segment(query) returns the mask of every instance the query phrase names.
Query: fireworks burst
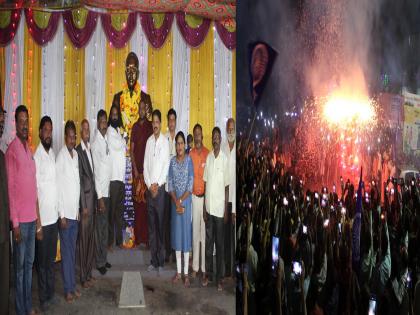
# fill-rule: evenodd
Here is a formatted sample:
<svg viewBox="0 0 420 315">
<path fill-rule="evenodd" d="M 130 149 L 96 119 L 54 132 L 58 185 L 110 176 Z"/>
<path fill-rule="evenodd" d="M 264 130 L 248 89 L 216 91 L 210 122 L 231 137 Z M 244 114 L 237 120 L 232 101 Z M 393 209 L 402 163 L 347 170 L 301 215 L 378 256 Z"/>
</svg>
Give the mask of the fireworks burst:
<svg viewBox="0 0 420 315">
<path fill-rule="evenodd" d="M 353 180 L 357 178 L 361 166 L 369 165 L 370 157 L 381 129 L 378 124 L 379 107 L 376 101 L 361 93 L 357 94 L 338 88 L 327 96 L 308 100 L 304 107 L 301 119 L 298 123 L 295 142 L 295 150 L 294 155 L 298 172 L 308 181 L 321 182 L 326 185 L 337 183 L 340 176 Z"/>
<path fill-rule="evenodd" d="M 346 95 L 343 93 L 335 92 L 326 100 L 322 109 L 324 118 L 332 128 L 348 129 L 357 125 L 359 129 L 361 127 L 370 126 L 375 123 L 376 118 L 375 105 L 374 101 L 363 95 Z"/>
</svg>

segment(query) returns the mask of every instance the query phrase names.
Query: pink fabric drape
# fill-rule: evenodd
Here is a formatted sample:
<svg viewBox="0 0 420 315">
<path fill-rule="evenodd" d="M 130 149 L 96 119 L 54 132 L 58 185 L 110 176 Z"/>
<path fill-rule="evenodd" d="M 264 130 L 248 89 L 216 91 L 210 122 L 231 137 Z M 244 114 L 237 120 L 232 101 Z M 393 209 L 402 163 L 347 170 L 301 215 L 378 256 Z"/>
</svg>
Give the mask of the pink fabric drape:
<svg viewBox="0 0 420 315">
<path fill-rule="evenodd" d="M 73 20 L 72 10 L 67 11 L 63 12 L 63 16 L 64 26 L 67 34 L 69 38 L 73 44 L 76 48 L 82 48 L 86 46 L 90 39 L 96 27 L 98 14 L 92 11 L 89 11 L 87 16 L 85 26 L 81 29 L 76 26 Z"/>
<path fill-rule="evenodd" d="M 43 29 L 37 26 L 33 17 L 34 10 L 30 9 L 25 9 L 25 13 L 26 21 L 28 28 L 29 32 L 34 40 L 38 45 L 43 46 L 53 39 L 55 35 L 57 29 L 60 16 L 60 12 L 53 12 L 50 17 L 48 23 L 47 27 Z"/>
<path fill-rule="evenodd" d="M 176 14 L 176 19 L 178 27 L 183 37 L 189 46 L 193 47 L 197 47 L 201 45 L 205 38 L 208 32 L 210 25 L 211 20 L 207 19 L 203 19 L 203 23 L 196 28 L 191 28 L 187 23 L 185 17 L 185 13 L 181 12 Z"/>
<path fill-rule="evenodd" d="M 15 10 L 11 10 L 11 13 L 10 22 L 8 26 L 4 28 L 0 28 L 0 46 L 5 46 L 9 44 L 13 39 L 15 35 L 19 25 L 21 16 L 21 12 L 20 8 Z"/>
<path fill-rule="evenodd" d="M 152 14 L 148 13 L 140 13 L 140 18 L 142 27 L 145 34 L 149 42 L 153 47 L 157 49 L 162 47 L 170 31 L 172 24 L 174 16 L 172 13 L 166 13 L 164 18 L 163 25 L 159 28 L 155 28 L 153 20 Z"/>
<path fill-rule="evenodd" d="M 102 14 L 101 19 L 102 25 L 106 36 L 111 43 L 113 47 L 118 48 L 122 48 L 127 44 L 133 33 L 137 22 L 137 12 L 129 13 L 127 21 L 125 27 L 120 31 L 116 30 L 111 23 L 111 14 Z"/>
<path fill-rule="evenodd" d="M 53 39 L 57 30 L 59 20 L 61 13 L 63 16 L 64 26 L 67 34 L 74 46 L 78 48 L 84 48 L 89 41 L 95 29 L 100 14 L 92 11 L 88 12 L 86 23 L 84 29 L 79 29 L 74 23 L 71 10 L 64 11 L 63 13 L 57 12 L 52 12 L 47 25 L 45 28 L 41 28 L 36 24 L 33 16 L 34 12 L 32 9 L 25 9 L 25 18 L 29 32 L 37 44 L 43 46 Z M 166 13 L 164 19 L 163 24 L 160 28 L 156 28 L 153 22 L 153 18 L 151 13 L 139 12 L 141 26 L 150 44 L 156 49 L 162 47 L 171 29 L 174 17 L 174 13 Z M 116 30 L 111 23 L 111 14 L 103 14 L 100 15 L 102 25 L 107 38 L 115 48 L 122 48 L 128 43 L 135 29 L 137 21 L 137 12 L 130 12 L 125 27 L 120 31 Z M 204 40 L 208 33 L 209 28 L 211 24 L 211 20 L 207 19 L 203 19 L 203 23 L 196 28 L 190 28 L 186 22 L 184 12 L 176 13 L 177 25 L 183 37 L 189 46 L 194 47 L 198 47 Z M 8 45 L 15 35 L 22 15 L 22 9 L 12 10 L 11 17 L 11 21 L 7 27 L 0 30 L 0 46 L 4 46 Z M 236 32 L 229 32 L 220 21 L 215 21 L 215 27 L 222 41 L 227 48 L 231 50 L 236 49 Z"/>
<path fill-rule="evenodd" d="M 221 39 L 224 44 L 229 50 L 233 50 L 236 49 L 236 31 L 234 32 L 229 32 L 219 21 L 215 21 L 215 23 L 216 29 Z"/>
</svg>

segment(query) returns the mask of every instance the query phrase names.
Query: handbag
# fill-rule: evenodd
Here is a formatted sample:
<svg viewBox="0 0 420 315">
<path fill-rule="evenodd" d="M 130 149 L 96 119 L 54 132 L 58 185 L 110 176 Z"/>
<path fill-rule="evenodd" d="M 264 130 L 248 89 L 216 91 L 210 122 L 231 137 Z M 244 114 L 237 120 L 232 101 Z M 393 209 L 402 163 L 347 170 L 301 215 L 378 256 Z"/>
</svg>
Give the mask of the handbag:
<svg viewBox="0 0 420 315">
<path fill-rule="evenodd" d="M 140 174 L 139 178 L 134 178 L 133 181 L 133 185 L 134 191 L 133 198 L 135 202 L 140 203 L 146 203 L 145 192 L 147 191 L 147 187 L 145 183 L 143 174 Z"/>
</svg>

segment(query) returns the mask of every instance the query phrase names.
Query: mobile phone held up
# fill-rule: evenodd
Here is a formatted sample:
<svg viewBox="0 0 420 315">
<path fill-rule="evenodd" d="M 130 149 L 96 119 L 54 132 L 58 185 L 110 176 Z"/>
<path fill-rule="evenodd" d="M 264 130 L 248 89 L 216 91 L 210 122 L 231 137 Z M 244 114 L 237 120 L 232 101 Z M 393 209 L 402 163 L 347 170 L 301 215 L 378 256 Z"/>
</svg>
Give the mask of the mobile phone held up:
<svg viewBox="0 0 420 315">
<path fill-rule="evenodd" d="M 375 315 L 376 313 L 376 298 L 375 296 L 371 296 L 369 302 L 369 306 L 368 315 Z"/>
<path fill-rule="evenodd" d="M 295 261 L 292 263 L 293 267 L 293 272 L 296 276 L 300 276 L 302 272 L 302 266 L 300 262 Z"/>
<path fill-rule="evenodd" d="M 411 289 L 411 280 L 412 282 L 411 278 L 411 274 L 410 270 L 407 274 L 406 279 L 406 285 L 408 289 Z"/>
<path fill-rule="evenodd" d="M 277 277 L 277 272 L 279 261 L 279 237 L 275 236 L 273 236 L 272 239 L 272 272 L 273 276 Z"/>
</svg>

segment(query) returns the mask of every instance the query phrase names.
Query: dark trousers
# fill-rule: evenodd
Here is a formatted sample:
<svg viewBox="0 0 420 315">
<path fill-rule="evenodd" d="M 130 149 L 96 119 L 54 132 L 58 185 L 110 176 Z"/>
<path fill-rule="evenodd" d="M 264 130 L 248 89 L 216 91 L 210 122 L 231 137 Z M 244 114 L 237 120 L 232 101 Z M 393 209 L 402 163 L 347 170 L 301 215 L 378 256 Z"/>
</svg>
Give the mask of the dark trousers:
<svg viewBox="0 0 420 315">
<path fill-rule="evenodd" d="M 10 272 L 9 274 L 10 268 L 9 270 L 10 265 L 9 246 L 9 241 L 8 236 L 5 241 L 0 243 L 0 314 L 9 314 L 9 303 L 10 283 L 9 278 Z"/>
<path fill-rule="evenodd" d="M 225 239 L 224 246 L 225 271 L 224 273 L 226 277 L 233 276 L 234 274 L 234 257 L 235 249 L 234 251 L 235 239 L 234 241 L 235 233 L 235 228 L 234 223 L 232 220 L 232 203 L 228 202 L 228 222 L 224 226 L 224 235 Z"/>
<path fill-rule="evenodd" d="M 224 219 L 211 215 L 207 213 L 206 232 L 206 243 L 205 247 L 206 255 L 206 271 L 213 270 L 213 279 L 218 284 L 223 277 L 224 267 L 224 223 Z M 213 255 L 214 243 L 216 247 L 216 270 L 212 268 L 213 260 Z"/>
<path fill-rule="evenodd" d="M 122 245 L 123 241 L 122 237 L 123 221 L 124 199 L 125 194 L 124 189 L 124 183 L 120 181 L 110 181 L 110 208 L 109 215 L 108 242 L 108 246 L 112 246 L 115 238 L 115 242 L 117 246 Z"/>
<path fill-rule="evenodd" d="M 164 219 L 164 226 L 164 244 L 166 257 L 164 258 L 168 258 L 171 254 L 172 250 L 171 241 L 171 198 L 169 193 L 165 191 L 164 196 L 165 194 Z"/>
<path fill-rule="evenodd" d="M 65 294 L 74 293 L 76 289 L 75 274 L 75 264 L 76 244 L 78 232 L 78 221 L 76 220 L 66 219 L 67 223 L 67 227 L 64 229 L 60 228 L 60 245 L 62 260 L 62 273 L 64 285 L 64 290 Z"/>
<path fill-rule="evenodd" d="M 135 241 L 136 245 L 140 245 L 141 243 L 146 244 L 148 243 L 148 232 L 147 211 L 147 206 L 145 202 L 139 203 L 138 203 L 134 201 L 135 216 L 134 223 L 134 227 Z"/>
<path fill-rule="evenodd" d="M 153 199 L 149 190 L 147 193 L 147 202 L 148 218 L 149 240 L 151 255 L 151 264 L 155 267 L 163 267 L 164 263 L 165 256 L 164 237 L 164 216 L 165 198 L 166 194 L 165 190 L 162 185 L 158 190 L 157 196 Z"/>
<path fill-rule="evenodd" d="M 88 209 L 89 213 L 85 216 L 81 214 L 79 226 L 78 245 L 78 264 L 80 268 L 80 280 L 82 284 L 91 279 L 92 277 L 92 272 L 95 256 L 95 213 L 94 206 L 90 209 Z"/>
<path fill-rule="evenodd" d="M 36 261 L 35 263 L 38 275 L 38 290 L 39 298 L 41 305 L 53 298 L 54 294 L 54 286 L 55 282 L 54 269 L 54 265 L 57 252 L 58 226 L 58 222 L 42 227 L 43 240 L 36 240 Z"/>
<path fill-rule="evenodd" d="M 96 215 L 96 223 L 95 227 L 96 235 L 96 268 L 104 267 L 107 261 L 107 256 L 108 234 L 108 228 L 109 208 L 110 198 L 103 198 L 105 205 L 105 211 L 103 212 L 98 211 Z"/>
</svg>

